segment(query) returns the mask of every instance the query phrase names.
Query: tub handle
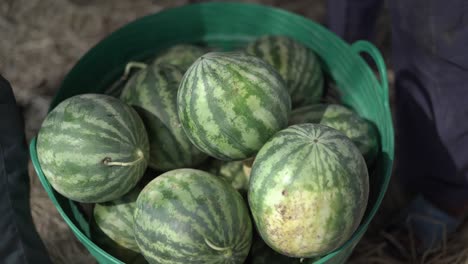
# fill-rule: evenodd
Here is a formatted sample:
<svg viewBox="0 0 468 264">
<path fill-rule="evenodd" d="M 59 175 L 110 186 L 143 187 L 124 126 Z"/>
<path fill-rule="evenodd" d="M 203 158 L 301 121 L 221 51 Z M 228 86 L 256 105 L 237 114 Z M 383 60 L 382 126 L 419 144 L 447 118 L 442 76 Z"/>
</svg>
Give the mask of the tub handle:
<svg viewBox="0 0 468 264">
<path fill-rule="evenodd" d="M 379 51 L 374 45 L 367 41 L 359 40 L 352 44 L 351 49 L 358 54 L 363 52 L 367 53 L 374 61 L 377 67 L 380 77 L 380 88 L 378 92 L 384 100 L 384 103 L 387 104 L 389 103 L 389 91 L 387 73 L 386 66 L 383 57 Z"/>
</svg>

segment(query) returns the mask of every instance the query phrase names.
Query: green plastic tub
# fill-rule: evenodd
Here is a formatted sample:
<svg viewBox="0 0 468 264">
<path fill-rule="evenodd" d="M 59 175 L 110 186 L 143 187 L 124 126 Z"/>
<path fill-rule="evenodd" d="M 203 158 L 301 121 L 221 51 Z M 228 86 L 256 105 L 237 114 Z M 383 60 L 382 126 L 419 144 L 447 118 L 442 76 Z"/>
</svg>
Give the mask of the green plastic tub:
<svg viewBox="0 0 468 264">
<path fill-rule="evenodd" d="M 326 72 L 336 83 L 342 96 L 341 100 L 364 117 L 374 122 L 380 134 L 380 153 L 373 169 L 370 173 L 371 187 L 370 199 L 366 214 L 360 226 L 348 242 L 333 252 L 319 259 L 315 263 L 344 263 L 365 232 L 379 207 L 386 191 L 390 179 L 394 154 L 394 138 L 388 93 L 388 88 L 385 64 L 379 52 L 372 44 L 362 41 L 349 45 L 322 26 L 301 16 L 278 9 L 259 5 L 235 3 L 204 3 L 190 5 L 166 10 L 137 20 L 121 28 L 100 42 L 81 58 L 65 78 L 52 103 L 50 109 L 65 99 L 74 95 L 93 92 L 101 93 L 107 89 L 120 77 L 127 62 L 133 60 L 142 60 L 170 46 L 181 43 L 197 43 L 223 50 L 230 50 L 240 47 L 249 41 L 266 34 L 278 34 L 291 36 L 312 49 L 318 54 Z M 36 141 L 34 138 L 30 144 L 30 151 L 33 164 L 42 184 L 59 212 L 79 240 L 100 263 L 123 263 L 101 249 L 90 240 L 90 231 L 88 222 L 79 209 L 79 205 L 54 191 L 42 172 L 37 158 Z M 368 53 L 375 61 L 380 77 L 380 81 L 359 54 Z"/>
</svg>

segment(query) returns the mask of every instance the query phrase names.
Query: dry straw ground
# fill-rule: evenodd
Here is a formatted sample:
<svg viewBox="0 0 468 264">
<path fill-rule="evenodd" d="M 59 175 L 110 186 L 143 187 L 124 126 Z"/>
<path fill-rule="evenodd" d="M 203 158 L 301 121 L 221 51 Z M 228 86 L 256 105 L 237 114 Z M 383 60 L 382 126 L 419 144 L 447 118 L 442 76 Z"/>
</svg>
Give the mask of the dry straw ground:
<svg viewBox="0 0 468 264">
<path fill-rule="evenodd" d="M 52 97 L 65 74 L 86 51 L 109 33 L 123 25 L 141 16 L 159 11 L 165 8 L 201 1 L 175 0 L 136 0 L 130 1 L 114 0 L 0 0 L 0 72 L 12 83 L 17 100 L 22 108 L 26 125 L 26 133 L 28 141 L 36 134 Z M 398 187 L 393 182 L 385 202 L 368 233 L 357 247 L 350 261 L 354 263 L 468 263 L 468 228 L 463 229 L 447 241 L 443 248 L 434 252 L 429 252 L 424 256 L 415 256 L 411 243 L 401 242 L 380 230 L 383 220 L 401 207 L 404 200 Z M 32 214 L 37 228 L 52 258 L 55 263 L 94 263 L 93 259 L 76 239 L 60 217 L 41 186 L 33 170 L 30 165 Z M 262 0 L 257 2 L 278 6 L 305 16 L 319 22 L 324 20 L 325 0 Z M 388 18 L 384 13 L 379 20 L 377 42 L 388 62 L 389 48 L 389 23 Z M 405 260 L 398 260 L 386 250 L 393 243 Z"/>
</svg>

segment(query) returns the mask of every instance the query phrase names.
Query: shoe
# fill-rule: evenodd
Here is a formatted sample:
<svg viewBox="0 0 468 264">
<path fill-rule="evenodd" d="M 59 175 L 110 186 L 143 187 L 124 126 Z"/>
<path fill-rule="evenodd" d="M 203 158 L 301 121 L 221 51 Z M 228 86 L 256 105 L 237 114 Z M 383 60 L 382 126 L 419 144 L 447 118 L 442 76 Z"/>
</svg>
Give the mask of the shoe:
<svg viewBox="0 0 468 264">
<path fill-rule="evenodd" d="M 411 244 L 416 248 L 416 252 L 420 254 L 434 251 L 446 245 L 448 235 L 453 233 L 462 224 L 462 219 L 455 218 L 437 207 L 420 195 L 419 195 L 409 204 L 407 208 L 395 218 L 386 229 L 386 234 L 393 234 L 388 237 L 396 237 L 405 240 L 410 240 Z M 391 243 L 395 244 L 394 241 L 390 241 Z"/>
</svg>

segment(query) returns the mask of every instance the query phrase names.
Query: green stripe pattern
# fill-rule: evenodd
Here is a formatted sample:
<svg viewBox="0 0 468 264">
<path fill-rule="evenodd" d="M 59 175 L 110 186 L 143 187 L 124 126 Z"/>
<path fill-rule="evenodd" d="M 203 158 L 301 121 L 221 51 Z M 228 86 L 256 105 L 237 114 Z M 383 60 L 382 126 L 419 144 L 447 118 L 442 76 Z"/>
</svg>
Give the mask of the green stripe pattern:
<svg viewBox="0 0 468 264">
<path fill-rule="evenodd" d="M 149 167 L 164 171 L 179 168 L 195 166 L 205 160 L 208 156 L 202 152 L 192 144 L 186 135 L 179 121 L 177 110 L 177 91 L 183 75 L 182 71 L 175 66 L 160 64 L 152 64 L 145 69 L 140 71 L 131 78 L 125 87 L 121 95 L 121 100 L 133 106 L 137 111 L 141 117 L 146 127 L 150 144 L 150 152 Z"/>
<path fill-rule="evenodd" d="M 319 123 L 336 129 L 342 132 L 354 142 L 363 155 L 368 165 L 372 164 L 378 153 L 378 133 L 376 127 L 370 122 L 365 119 L 361 118 L 358 114 L 344 106 L 335 104 L 318 104 L 314 105 L 306 106 L 293 110 L 289 121 L 291 125 L 305 123 Z"/>
<path fill-rule="evenodd" d="M 244 194 L 248 189 L 249 181 L 249 175 L 246 175 L 244 171 L 244 161 L 227 161 L 215 160 L 211 166 L 209 172 L 210 172 L 220 177 L 228 182 L 234 188 Z"/>
<path fill-rule="evenodd" d="M 141 252 L 150 263 L 170 264 L 201 263 L 209 264 L 222 263 L 243 263 L 247 256 L 251 246 L 252 238 L 252 226 L 247 206 L 239 193 L 226 182 L 213 175 L 203 171 L 192 169 L 177 169 L 165 173 L 156 178 L 145 187 L 138 198 L 134 217 L 135 221 L 135 237 Z"/>
<path fill-rule="evenodd" d="M 135 111 L 129 106 L 117 99 L 106 95 L 92 94 L 84 94 L 75 96 L 63 101 L 49 113 L 42 125 L 38 135 L 37 144 L 37 152 L 42 171 L 56 191 L 72 200 L 89 203 L 110 201 L 121 197 L 135 186 L 145 172 L 149 155 L 149 149 L 148 138 L 142 120 Z"/>
<path fill-rule="evenodd" d="M 292 257 L 305 258 L 324 255 L 339 247 L 349 239 L 358 226 L 364 214 L 368 199 L 369 185 L 367 168 L 363 157 L 351 140 L 342 133 L 332 128 L 318 124 L 303 124 L 292 126 L 277 133 L 259 152 L 252 167 L 248 197 L 251 210 L 257 228 L 264 241 L 277 252 Z"/>
<path fill-rule="evenodd" d="M 206 52 L 203 48 L 197 46 L 186 44 L 180 44 L 169 48 L 160 54 L 154 61 L 155 64 L 169 64 L 177 66 L 185 72 L 191 65 L 194 62 L 201 56 Z"/>
<path fill-rule="evenodd" d="M 206 153 L 218 159 L 225 160 L 241 160 L 253 156 L 274 133 L 286 127 L 291 108 L 289 95 L 280 76 L 270 65 L 255 57 L 236 52 L 212 52 L 204 55 L 195 62 L 188 70 L 184 76 L 178 92 L 178 112 L 181 123 L 190 140 L 200 149 Z"/>
<path fill-rule="evenodd" d="M 92 233 L 91 235 L 94 242 L 103 249 L 110 254 L 126 263 L 130 263 L 141 256 L 134 237 L 133 222 L 133 216 L 136 205 L 136 201 L 141 189 L 137 187 L 122 197 L 118 199 L 108 202 L 96 204 L 93 210 L 94 221 L 92 221 L 91 227 Z"/>
<path fill-rule="evenodd" d="M 284 80 L 291 97 L 293 109 L 299 106 L 319 102 L 324 92 L 323 86 L 324 82 L 324 78 L 318 58 L 313 51 L 302 44 L 291 38 L 283 36 L 266 35 L 249 44 L 246 48 L 247 53 L 258 57 L 264 60 L 275 68 Z"/>
</svg>

